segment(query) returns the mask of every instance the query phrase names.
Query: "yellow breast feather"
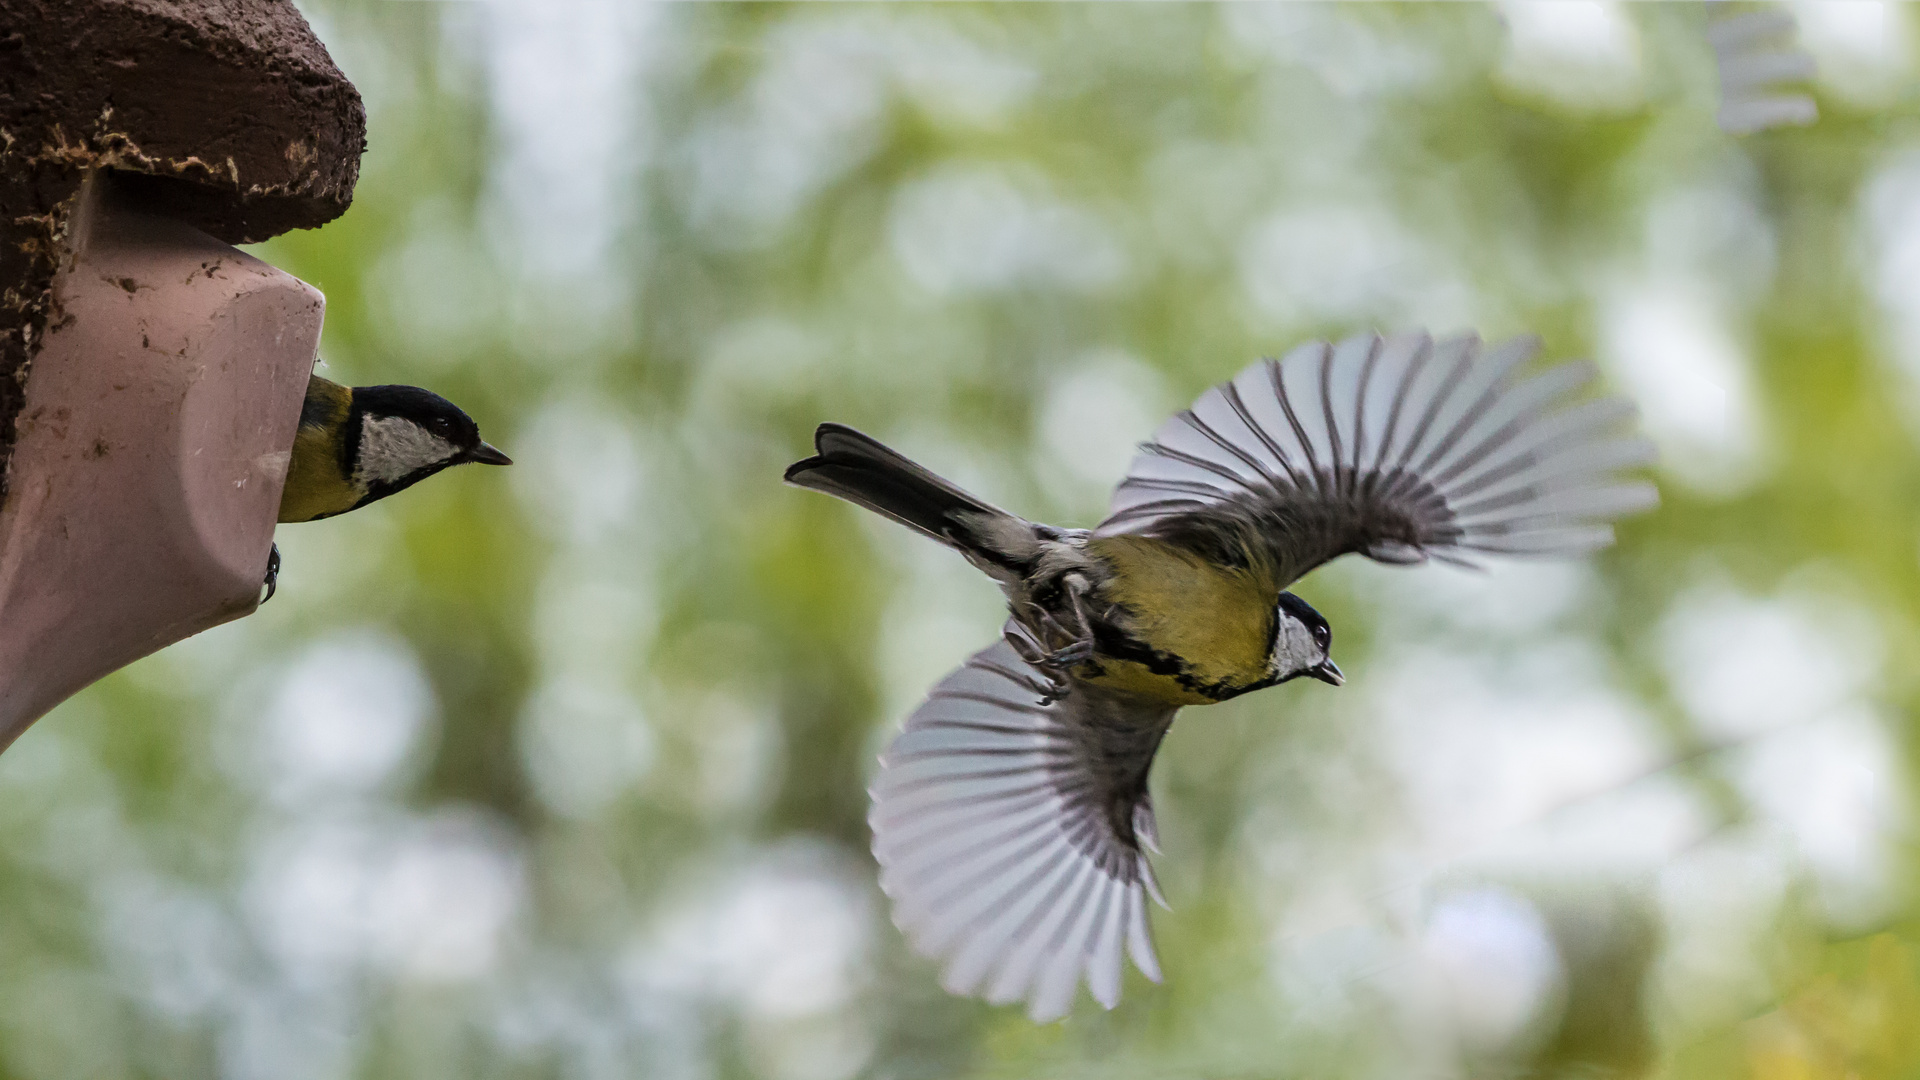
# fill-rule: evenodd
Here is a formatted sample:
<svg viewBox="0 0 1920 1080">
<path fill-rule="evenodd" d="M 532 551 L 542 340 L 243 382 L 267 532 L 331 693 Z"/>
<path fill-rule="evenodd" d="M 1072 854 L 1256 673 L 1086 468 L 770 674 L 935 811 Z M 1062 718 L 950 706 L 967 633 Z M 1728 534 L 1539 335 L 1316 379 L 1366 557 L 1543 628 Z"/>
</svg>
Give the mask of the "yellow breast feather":
<svg viewBox="0 0 1920 1080">
<path fill-rule="evenodd" d="M 1278 586 L 1261 570 L 1218 565 L 1184 548 L 1147 537 L 1121 536 L 1093 540 L 1087 550 L 1110 566 L 1112 574 L 1097 598 L 1111 605 L 1116 626 L 1140 644 L 1179 663 L 1180 672 L 1156 671 L 1164 662 L 1101 658 L 1101 672 L 1090 681 L 1172 703 L 1193 704 L 1212 701 L 1258 684 L 1268 677 Z"/>
<path fill-rule="evenodd" d="M 277 520 L 284 523 L 306 521 L 347 511 L 365 494 L 354 488 L 344 472 L 341 449 L 344 427 L 351 408 L 351 391 L 316 375 L 310 382 L 296 436 Z"/>
</svg>

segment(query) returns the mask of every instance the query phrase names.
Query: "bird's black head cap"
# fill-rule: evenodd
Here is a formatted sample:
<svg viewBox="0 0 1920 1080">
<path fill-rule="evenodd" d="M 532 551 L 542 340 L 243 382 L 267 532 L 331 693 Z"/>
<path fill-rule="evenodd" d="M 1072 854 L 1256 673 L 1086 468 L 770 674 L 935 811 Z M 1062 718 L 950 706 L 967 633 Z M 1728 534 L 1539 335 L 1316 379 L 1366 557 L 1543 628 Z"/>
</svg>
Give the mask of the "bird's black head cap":
<svg viewBox="0 0 1920 1080">
<path fill-rule="evenodd" d="M 1324 617 L 1312 606 L 1295 594 L 1283 591 L 1279 597 L 1279 607 L 1308 627 L 1313 634 L 1316 641 L 1324 648 L 1330 646 L 1331 630 L 1330 625 Z"/>
<path fill-rule="evenodd" d="M 508 457 L 482 439 L 475 421 L 447 399 L 424 389 L 403 385 L 355 387 L 346 427 L 344 472 L 365 485 L 367 494 L 357 506 L 385 497 L 451 466 L 471 462 L 504 465 L 512 463 Z"/>
<path fill-rule="evenodd" d="M 477 425 L 464 411 L 440 395 L 418 387 L 405 385 L 377 385 L 353 388 L 353 406 L 356 413 L 381 417 L 394 417 L 410 420 L 434 435 L 463 450 L 471 450 L 482 443 Z"/>
</svg>

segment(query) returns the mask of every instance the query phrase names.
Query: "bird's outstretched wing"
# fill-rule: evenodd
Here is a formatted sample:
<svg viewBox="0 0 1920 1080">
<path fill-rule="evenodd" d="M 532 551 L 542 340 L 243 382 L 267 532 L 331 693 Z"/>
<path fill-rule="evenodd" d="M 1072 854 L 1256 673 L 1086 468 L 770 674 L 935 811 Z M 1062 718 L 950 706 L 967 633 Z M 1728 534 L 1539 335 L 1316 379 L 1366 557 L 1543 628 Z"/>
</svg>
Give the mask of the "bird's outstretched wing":
<svg viewBox="0 0 1920 1080">
<path fill-rule="evenodd" d="M 1160 979 L 1145 912 L 1146 897 L 1160 898 L 1141 846 L 1153 845 L 1153 820 L 1145 782 L 1152 758 L 1176 710 L 1168 707 L 1144 707 L 1082 687 L 1045 706 L 1048 681 L 1000 642 L 978 653 L 935 687 L 882 756 L 870 817 L 881 886 L 894 902 L 894 919 L 920 953 L 945 960 L 943 984 L 954 993 L 979 994 L 1000 1005 L 1023 999 L 1036 1022 L 1066 1015 L 1083 976 L 1095 998 L 1110 1009 L 1120 998 L 1123 947 L 1149 979 Z"/>
<path fill-rule="evenodd" d="M 1486 347 L 1473 335 L 1439 342 L 1420 334 L 1388 338 L 1364 334 L 1334 345 L 1318 341 L 1252 366 L 1164 424 L 1135 458 L 1096 534 L 1217 535 L 1223 522 L 1238 523 L 1267 553 L 1283 584 L 1346 552 L 1359 552 L 1387 563 L 1412 563 L 1432 557 L 1470 563 L 1475 554 L 1556 555 L 1584 553 L 1612 542 L 1611 519 L 1655 506 L 1658 497 L 1650 483 L 1621 481 L 1617 471 L 1653 461 L 1651 443 L 1619 432 L 1635 410 L 1617 397 L 1566 403 L 1596 372 L 1588 362 L 1564 363 L 1522 380 L 1513 374 L 1539 347 L 1531 336 Z"/>
<path fill-rule="evenodd" d="M 1710 21 L 1706 33 L 1718 67 L 1720 103 L 1715 117 L 1722 130 L 1732 135 L 1746 135 L 1778 126 L 1811 124 L 1819 118 L 1816 100 L 1792 83 L 1810 81 L 1817 73 L 1815 59 L 1797 44 L 1794 14 L 1782 8 L 1740 12 Z"/>
</svg>

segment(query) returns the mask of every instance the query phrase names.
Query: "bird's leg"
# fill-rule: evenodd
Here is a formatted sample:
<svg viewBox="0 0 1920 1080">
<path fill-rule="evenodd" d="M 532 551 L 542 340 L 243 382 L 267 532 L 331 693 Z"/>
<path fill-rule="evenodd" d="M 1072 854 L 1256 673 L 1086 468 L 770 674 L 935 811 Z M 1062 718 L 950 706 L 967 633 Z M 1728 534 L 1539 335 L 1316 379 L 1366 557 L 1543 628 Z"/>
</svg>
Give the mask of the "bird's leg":
<svg viewBox="0 0 1920 1080">
<path fill-rule="evenodd" d="M 1068 601 L 1065 626 L 1051 611 L 1042 613 L 1051 638 L 1065 639 L 1068 643 L 1049 653 L 1046 658 L 1046 665 L 1062 669 L 1074 666 L 1091 659 L 1095 650 L 1094 635 L 1084 607 L 1084 597 L 1090 586 L 1084 576 L 1074 572 L 1062 578 L 1061 587 Z"/>
<path fill-rule="evenodd" d="M 1081 574 L 1069 574 L 1061 580 L 1060 587 L 1067 600 L 1066 611 L 1060 615 L 1030 600 L 1017 603 L 1015 615 L 1003 630 L 1003 637 L 1019 656 L 1048 680 L 1049 689 L 1040 703 L 1046 705 L 1065 697 L 1072 687 L 1066 672 L 1095 655 L 1094 635 L 1085 608 L 1084 597 L 1090 586 Z"/>
<path fill-rule="evenodd" d="M 259 603 L 263 604 L 272 599 L 277 589 L 277 579 L 281 564 L 281 557 L 275 542 L 271 547 L 270 557 L 263 583 L 266 593 Z"/>
</svg>

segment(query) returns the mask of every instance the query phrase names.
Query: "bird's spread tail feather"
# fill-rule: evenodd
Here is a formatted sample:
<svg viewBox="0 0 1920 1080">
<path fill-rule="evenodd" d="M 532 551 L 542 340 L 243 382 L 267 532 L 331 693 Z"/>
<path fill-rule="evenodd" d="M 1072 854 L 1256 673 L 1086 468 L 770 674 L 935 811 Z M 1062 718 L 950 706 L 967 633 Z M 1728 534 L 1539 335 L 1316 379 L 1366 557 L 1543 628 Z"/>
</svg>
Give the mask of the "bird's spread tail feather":
<svg viewBox="0 0 1920 1080">
<path fill-rule="evenodd" d="M 841 424 L 824 423 L 815 431 L 816 456 L 794 463 L 784 474 L 788 483 L 838 497 L 882 515 L 955 548 L 972 559 L 1012 569 L 1033 553 L 1014 549 L 1035 544 L 1032 525 L 981 500 L 861 432 Z"/>
</svg>

